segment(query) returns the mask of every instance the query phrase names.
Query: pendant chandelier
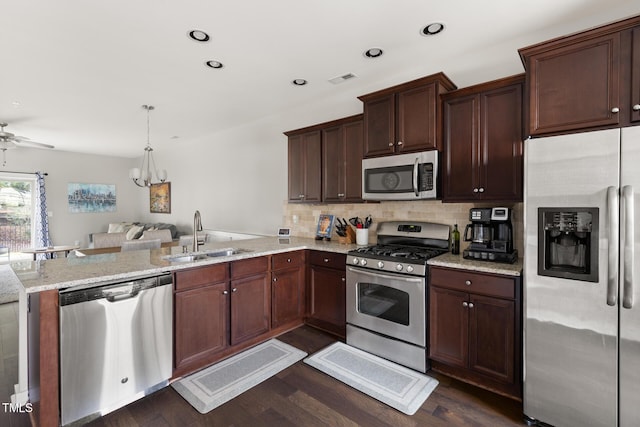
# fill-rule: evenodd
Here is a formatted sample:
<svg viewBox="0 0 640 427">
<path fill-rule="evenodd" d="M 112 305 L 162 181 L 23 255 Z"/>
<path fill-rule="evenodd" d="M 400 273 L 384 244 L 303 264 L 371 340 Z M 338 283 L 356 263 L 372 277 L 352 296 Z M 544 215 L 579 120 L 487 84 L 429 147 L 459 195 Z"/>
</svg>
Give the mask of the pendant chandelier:
<svg viewBox="0 0 640 427">
<path fill-rule="evenodd" d="M 151 105 L 142 105 L 142 108 L 147 111 L 147 144 L 144 150 L 141 166 L 140 168 L 134 168 L 130 170 L 130 177 L 137 186 L 142 187 L 149 187 L 154 184 L 166 182 L 167 176 L 166 170 L 163 170 L 158 171 L 153 156 L 153 149 L 150 145 L 149 136 L 150 132 L 149 117 L 150 112 L 156 108 Z M 153 182 L 153 176 L 154 174 L 157 182 Z"/>
</svg>

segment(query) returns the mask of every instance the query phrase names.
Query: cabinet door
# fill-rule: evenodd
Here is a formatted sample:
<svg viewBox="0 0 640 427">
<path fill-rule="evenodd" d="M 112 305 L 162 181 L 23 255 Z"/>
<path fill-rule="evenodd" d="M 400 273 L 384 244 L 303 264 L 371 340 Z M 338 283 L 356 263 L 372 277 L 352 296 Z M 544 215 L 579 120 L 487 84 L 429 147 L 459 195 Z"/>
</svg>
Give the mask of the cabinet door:
<svg viewBox="0 0 640 427">
<path fill-rule="evenodd" d="M 468 294 L 442 288 L 430 286 L 430 299 L 429 330 L 430 334 L 429 353 L 430 358 L 451 365 L 466 368 L 468 364 L 468 308 L 466 308 Z"/>
<path fill-rule="evenodd" d="M 323 185 L 322 192 L 324 196 L 324 201 L 329 202 L 338 202 L 343 200 L 345 196 L 345 182 L 346 156 L 344 138 L 344 128 L 340 126 L 322 130 Z"/>
<path fill-rule="evenodd" d="M 636 27 L 631 30 L 632 45 L 631 58 L 631 98 L 630 102 L 631 106 L 631 122 L 640 122 L 640 27 Z"/>
<path fill-rule="evenodd" d="M 344 201 L 353 202 L 357 202 L 362 200 L 362 170 L 363 148 L 363 123 L 360 119 L 358 122 L 349 123 L 344 125 L 345 161 L 345 170 L 344 174 L 345 180 L 344 195 Z"/>
<path fill-rule="evenodd" d="M 302 320 L 304 313 L 304 267 L 274 271 L 272 274 L 272 327 L 275 328 L 293 321 Z"/>
<path fill-rule="evenodd" d="M 228 345 L 229 320 L 227 282 L 175 293 L 175 329 L 174 333 L 175 341 L 175 369 L 180 368 L 185 365 L 225 349 Z"/>
<path fill-rule="evenodd" d="M 303 134 L 289 137 L 288 146 L 288 192 L 290 201 L 315 202 L 321 201 L 321 138 L 320 131 L 313 131 Z"/>
<path fill-rule="evenodd" d="M 345 286 L 346 276 L 344 268 L 341 270 L 312 266 L 310 271 L 309 290 L 309 309 L 307 323 L 335 334 L 344 338 L 346 329 L 346 291 Z"/>
<path fill-rule="evenodd" d="M 271 306 L 270 295 L 270 282 L 269 277 L 266 273 L 264 274 L 231 281 L 231 345 L 235 345 L 250 338 L 260 335 L 269 331 L 270 327 L 270 310 Z"/>
<path fill-rule="evenodd" d="M 478 138 L 480 133 L 478 117 L 479 113 L 479 99 L 477 95 L 448 100 L 444 105 L 445 127 L 443 197 L 444 201 L 467 201 L 476 197 L 478 186 L 478 166 L 480 162 L 479 142 Z"/>
<path fill-rule="evenodd" d="M 369 100 L 364 103 L 364 156 L 366 157 L 393 154 L 395 147 L 395 95 L 391 94 L 380 98 Z"/>
<path fill-rule="evenodd" d="M 436 83 L 427 85 L 397 93 L 397 142 L 397 151 L 422 151 L 432 149 L 438 149 L 437 132 L 437 104 L 439 101 L 437 96 Z"/>
<path fill-rule="evenodd" d="M 523 188 L 523 147 L 522 124 L 522 85 L 518 84 L 486 92 L 481 95 L 480 115 L 481 119 L 481 163 L 479 167 L 479 198 L 483 200 L 509 201 L 521 201 Z"/>
<path fill-rule="evenodd" d="M 481 296 L 471 295 L 469 299 L 469 367 L 473 370 L 503 382 L 510 384 L 514 382 L 515 360 L 515 305 L 514 301 Z"/>
<path fill-rule="evenodd" d="M 530 94 L 530 115 L 529 132 L 533 135 L 582 129 L 598 126 L 618 125 L 620 118 L 613 108 L 619 108 L 620 50 L 620 33 L 612 33 L 554 49 L 544 51 L 528 58 L 526 67 L 529 73 L 528 90 Z"/>
</svg>

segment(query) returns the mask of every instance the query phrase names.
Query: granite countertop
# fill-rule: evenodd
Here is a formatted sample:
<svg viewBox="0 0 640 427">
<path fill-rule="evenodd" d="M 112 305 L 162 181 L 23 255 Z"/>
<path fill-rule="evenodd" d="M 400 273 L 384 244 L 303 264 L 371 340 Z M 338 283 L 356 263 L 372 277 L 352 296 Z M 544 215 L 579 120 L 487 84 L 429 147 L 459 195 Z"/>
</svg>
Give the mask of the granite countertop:
<svg viewBox="0 0 640 427">
<path fill-rule="evenodd" d="M 515 263 L 511 264 L 486 261 L 467 259 L 463 259 L 462 254 L 458 255 L 454 255 L 450 253 L 447 253 L 428 260 L 428 265 L 469 270 L 472 270 L 478 272 L 515 276 L 521 276 L 523 267 L 523 259 L 519 258 Z"/>
<path fill-rule="evenodd" d="M 293 237 L 284 239 L 276 237 L 261 237 L 263 238 L 208 243 L 200 248 L 200 252 L 231 247 L 245 250 L 239 254 L 189 262 L 169 262 L 166 256 L 182 254 L 182 246 L 176 246 L 152 250 L 122 252 L 62 258 L 40 261 L 17 261 L 10 264 L 26 293 L 32 293 L 108 281 L 129 280 L 133 278 L 148 276 L 199 266 L 219 263 L 303 249 L 311 249 L 345 254 L 357 246 L 353 244 L 341 244 L 336 241 L 317 241 L 312 238 Z"/>
</svg>

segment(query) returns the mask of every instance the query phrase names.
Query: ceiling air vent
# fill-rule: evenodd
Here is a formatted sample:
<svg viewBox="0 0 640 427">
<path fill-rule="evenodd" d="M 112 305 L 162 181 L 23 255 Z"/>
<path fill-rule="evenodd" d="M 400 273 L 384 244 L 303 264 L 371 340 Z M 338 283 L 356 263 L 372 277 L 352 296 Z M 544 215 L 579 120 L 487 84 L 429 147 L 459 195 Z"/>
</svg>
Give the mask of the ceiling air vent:
<svg viewBox="0 0 640 427">
<path fill-rule="evenodd" d="M 346 81 L 353 78 L 358 77 L 354 74 L 352 73 L 348 73 L 328 80 L 332 83 L 334 84 L 338 84 Z"/>
</svg>

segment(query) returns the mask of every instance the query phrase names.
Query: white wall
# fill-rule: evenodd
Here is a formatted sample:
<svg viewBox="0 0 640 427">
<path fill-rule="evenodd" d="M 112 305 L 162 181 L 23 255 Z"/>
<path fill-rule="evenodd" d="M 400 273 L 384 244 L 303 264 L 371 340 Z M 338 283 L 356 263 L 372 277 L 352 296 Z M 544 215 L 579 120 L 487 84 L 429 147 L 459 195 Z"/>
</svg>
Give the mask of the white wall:
<svg viewBox="0 0 640 427">
<path fill-rule="evenodd" d="M 128 178 L 128 171 L 132 166 L 132 160 L 115 157 L 90 155 L 51 150 L 21 148 L 7 151 L 7 163 L 0 171 L 29 172 L 41 171 L 49 173 L 45 181 L 47 196 L 47 206 L 52 215 L 49 219 L 51 240 L 57 245 L 73 244 L 76 240 L 83 246 L 88 245 L 88 233 L 106 231 L 109 222 L 118 222 L 122 220 L 132 220 L 138 217 L 138 205 L 132 202 L 138 195 L 138 188 L 133 185 Z M 69 213 L 67 201 L 67 183 L 96 183 L 116 185 L 117 211 L 113 213 Z"/>
<path fill-rule="evenodd" d="M 173 149 L 155 149 L 154 154 L 157 167 L 166 169 L 171 186 L 171 214 L 149 214 L 148 190 L 140 189 L 145 197 L 138 200 L 138 210 L 142 213 L 141 220 L 149 222 L 167 222 L 176 224 L 180 231 L 192 233 L 194 210 L 201 211 L 203 227 L 208 229 L 265 234 L 275 234 L 277 229 L 282 223 L 282 205 L 286 198 L 287 180 L 287 142 L 281 122 L 272 118 L 265 119 L 240 128 L 231 129 L 196 141 L 185 142 L 177 138 Z"/>
</svg>

